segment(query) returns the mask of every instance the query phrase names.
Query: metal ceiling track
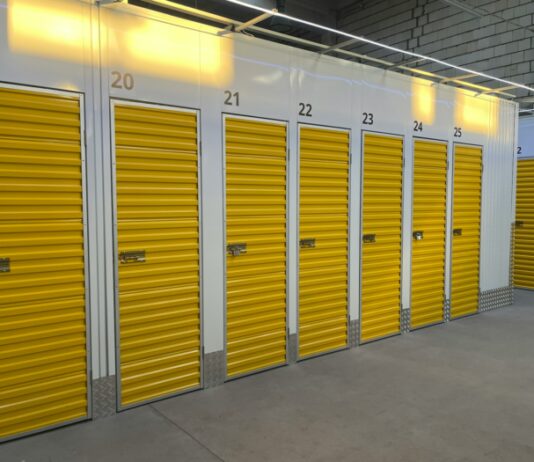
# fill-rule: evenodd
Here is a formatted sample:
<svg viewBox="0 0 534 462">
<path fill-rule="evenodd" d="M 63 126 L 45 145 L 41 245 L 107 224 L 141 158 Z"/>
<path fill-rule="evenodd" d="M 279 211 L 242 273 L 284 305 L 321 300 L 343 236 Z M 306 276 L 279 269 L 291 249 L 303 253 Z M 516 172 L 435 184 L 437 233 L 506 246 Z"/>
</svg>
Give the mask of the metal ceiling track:
<svg viewBox="0 0 534 462">
<path fill-rule="evenodd" d="M 198 18 L 225 26 L 219 35 L 247 32 L 273 38 L 309 48 L 321 55 L 333 53 L 338 57 L 353 61 L 365 62 L 395 72 L 401 71 L 431 81 L 436 84 L 453 84 L 458 87 L 471 90 L 477 95 L 492 95 L 514 99 L 519 96 L 509 91 L 516 90 L 524 90 L 534 94 L 534 88 L 473 70 L 431 57 L 383 44 L 378 42 L 280 13 L 275 9 L 269 10 L 237 0 L 224 0 L 229 3 L 258 11 L 259 15 L 247 21 L 243 22 L 177 3 L 167 0 L 143 0 L 144 3 L 168 10 L 179 14 Z M 292 22 L 336 34 L 344 39 L 338 43 L 330 46 L 257 26 L 258 23 L 273 16 L 278 16 Z M 344 47 L 350 46 L 357 43 L 365 43 L 397 53 L 408 58 L 397 63 L 348 50 Z M 427 71 L 415 66 L 424 62 L 438 64 L 444 67 L 462 73 L 457 76 L 444 76 L 434 72 Z M 501 86 L 493 88 L 468 81 L 475 78 L 484 78 Z M 100 4 L 117 4 L 126 3 L 122 0 L 96 0 Z"/>
</svg>

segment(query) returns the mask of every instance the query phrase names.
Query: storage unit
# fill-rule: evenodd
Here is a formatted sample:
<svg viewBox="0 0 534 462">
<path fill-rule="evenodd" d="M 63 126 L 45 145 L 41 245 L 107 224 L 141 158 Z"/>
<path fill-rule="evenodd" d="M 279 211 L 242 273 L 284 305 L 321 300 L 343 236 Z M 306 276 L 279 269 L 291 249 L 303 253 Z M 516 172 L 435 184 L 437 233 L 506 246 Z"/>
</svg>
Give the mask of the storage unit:
<svg viewBox="0 0 534 462">
<path fill-rule="evenodd" d="M 225 116 L 224 121 L 226 180 L 226 354 L 227 377 L 231 378 L 286 363 L 287 324 L 286 304 L 286 194 L 287 132 L 286 123 L 273 121 Z"/>
<path fill-rule="evenodd" d="M 411 328 L 414 329 L 444 321 L 445 286 L 446 228 L 447 200 L 447 144 L 439 141 L 416 139 L 414 143 L 413 207 L 412 218 L 411 298 Z"/>
<path fill-rule="evenodd" d="M 199 239 L 198 155 L 197 112 L 179 109 L 114 101 L 114 147 L 116 170 L 116 235 L 118 359 L 118 407 L 122 408 L 196 388 L 201 384 L 201 359 Z"/>
<path fill-rule="evenodd" d="M 514 285 L 521 288 L 534 289 L 534 158 L 526 158 L 518 160 L 517 171 L 516 221 L 515 232 L 514 261 Z"/>
<path fill-rule="evenodd" d="M 514 220 L 514 173 L 516 149 L 517 103 L 475 90 L 427 80 L 339 58 L 340 54 L 314 52 L 239 33 L 221 33 L 225 24 L 209 25 L 124 2 L 0 0 L 0 83 L 0 113 L 0 440 L 91 417 L 88 381 L 94 381 L 95 415 L 106 414 L 313 356 L 398 334 L 408 326 L 413 329 L 442 321 L 443 292 L 447 293 L 454 318 L 476 312 L 480 290 L 481 308 L 500 307 L 510 301 L 511 224 Z M 529 269 L 522 262 L 528 220 L 518 197 L 516 256 L 516 277 Z M 449 148 L 449 185 L 444 181 L 446 144 Z M 441 234 L 447 188 L 447 235 Z M 484 189 L 480 190 L 482 149 L 484 153 Z M 413 240 L 416 231 L 423 231 L 422 240 Z M 402 150 L 407 149 L 405 176 Z"/>
<path fill-rule="evenodd" d="M 403 138 L 373 133 L 364 133 L 363 147 L 362 198 L 361 304 L 360 333 L 361 343 L 400 333 L 401 285 L 403 166 Z"/>
<path fill-rule="evenodd" d="M 300 185 L 299 222 L 299 272 L 298 325 L 299 357 L 301 358 L 346 347 L 348 340 L 348 268 L 350 137 L 348 131 L 329 128 L 309 126 L 299 126 L 299 152 L 300 158 L 299 179 Z"/>
<path fill-rule="evenodd" d="M 81 107 L 80 95 L 0 87 L 0 440 L 84 419 L 89 416 L 86 317 L 84 194 Z"/>
<path fill-rule="evenodd" d="M 454 144 L 454 151 L 453 230 L 451 268 L 451 295 L 450 302 L 451 318 L 458 318 L 478 312 L 479 302 L 480 238 L 482 178 L 482 148 L 478 146 L 473 146 Z"/>
</svg>

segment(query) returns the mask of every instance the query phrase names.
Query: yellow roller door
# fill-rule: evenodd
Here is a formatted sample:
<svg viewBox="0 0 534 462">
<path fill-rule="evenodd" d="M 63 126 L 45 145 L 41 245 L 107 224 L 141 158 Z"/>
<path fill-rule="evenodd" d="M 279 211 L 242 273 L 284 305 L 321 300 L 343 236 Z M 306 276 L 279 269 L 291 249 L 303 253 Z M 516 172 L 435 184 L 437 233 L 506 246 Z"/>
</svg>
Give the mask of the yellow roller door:
<svg viewBox="0 0 534 462">
<path fill-rule="evenodd" d="M 451 287 L 451 318 L 466 316 L 478 312 L 479 298 L 479 264 L 480 242 L 482 167 L 482 151 L 481 147 L 455 145 L 454 158 L 453 228 Z"/>
<path fill-rule="evenodd" d="M 515 236 L 514 273 L 514 285 L 523 288 L 534 289 L 534 159 L 522 159 L 518 161 L 517 174 L 516 222 Z"/>
<path fill-rule="evenodd" d="M 285 364 L 286 360 L 286 124 L 256 120 L 226 117 L 225 121 L 226 187 L 227 290 L 226 294 L 227 326 L 226 332 L 227 354 L 227 376 L 232 377 L 275 366 Z"/>
<path fill-rule="evenodd" d="M 85 281 L 84 270 L 83 182 L 82 175 L 79 97 L 47 93 L 0 88 L 0 440 L 26 433 L 86 418 L 88 414 Z"/>
<path fill-rule="evenodd" d="M 125 407 L 200 387 L 199 229 L 198 178 L 197 113 L 158 107 L 115 103 L 114 109 L 116 170 L 120 340 L 120 406 Z"/>
<path fill-rule="evenodd" d="M 413 204 L 411 282 L 411 328 L 413 329 L 443 321 L 443 310 L 445 294 L 445 260 L 446 226 L 447 178 L 447 144 L 423 140 L 414 140 L 414 169 Z"/>
<path fill-rule="evenodd" d="M 361 341 L 365 342 L 400 333 L 401 281 L 402 202 L 403 180 L 403 142 L 402 138 L 366 133 L 364 137 L 363 171 L 362 226 L 361 300 Z"/>
<path fill-rule="evenodd" d="M 300 202 L 299 206 L 300 222 L 299 228 L 300 238 L 299 265 L 299 358 L 337 349 L 347 347 L 348 301 L 348 210 L 349 198 L 349 133 L 345 131 L 304 126 L 300 128 Z"/>
</svg>

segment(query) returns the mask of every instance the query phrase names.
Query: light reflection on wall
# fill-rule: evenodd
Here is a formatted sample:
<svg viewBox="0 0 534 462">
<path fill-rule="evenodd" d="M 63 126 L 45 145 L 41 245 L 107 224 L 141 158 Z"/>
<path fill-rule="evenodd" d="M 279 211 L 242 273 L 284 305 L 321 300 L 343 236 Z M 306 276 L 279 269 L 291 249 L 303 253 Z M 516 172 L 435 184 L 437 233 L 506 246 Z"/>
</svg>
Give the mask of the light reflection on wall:
<svg viewBox="0 0 534 462">
<path fill-rule="evenodd" d="M 7 9 L 8 43 L 11 50 L 17 53 L 29 54 L 63 60 L 79 62 L 83 60 L 83 20 L 80 5 L 73 2 L 67 4 L 63 1 L 51 0 L 44 2 L 40 0 L 8 0 Z"/>
<path fill-rule="evenodd" d="M 414 80 L 412 84 L 412 113 L 414 120 L 417 120 L 429 125 L 434 123 L 436 112 L 436 86 L 431 84 L 433 83 L 419 80 Z"/>
<path fill-rule="evenodd" d="M 182 19 L 172 19 L 177 25 L 121 14 L 115 14 L 109 11 L 105 18 L 109 32 L 109 65 L 119 66 L 125 69 L 151 76 L 221 87 L 226 86 L 233 78 L 233 48 L 231 39 L 219 37 L 216 33 L 218 29 Z"/>
<path fill-rule="evenodd" d="M 498 111 L 494 111 L 491 98 L 483 95 L 477 96 L 464 93 L 466 92 L 456 91 L 455 114 L 455 123 L 462 127 L 466 131 L 483 134 L 490 133 L 495 133 L 497 129 L 499 121 L 499 116 Z"/>
<path fill-rule="evenodd" d="M 102 29 L 104 38 L 107 32 L 109 55 L 107 61 L 109 66 L 153 77 L 220 87 L 226 86 L 233 78 L 233 43 L 231 39 L 218 36 L 216 28 L 177 18 L 172 18 L 173 24 L 145 18 L 106 8 L 102 10 Z M 10 49 L 15 53 L 26 54 L 59 60 L 80 63 L 84 62 L 84 40 L 89 44 L 90 25 L 86 7 L 76 2 L 61 0 L 8 0 L 8 41 Z"/>
</svg>

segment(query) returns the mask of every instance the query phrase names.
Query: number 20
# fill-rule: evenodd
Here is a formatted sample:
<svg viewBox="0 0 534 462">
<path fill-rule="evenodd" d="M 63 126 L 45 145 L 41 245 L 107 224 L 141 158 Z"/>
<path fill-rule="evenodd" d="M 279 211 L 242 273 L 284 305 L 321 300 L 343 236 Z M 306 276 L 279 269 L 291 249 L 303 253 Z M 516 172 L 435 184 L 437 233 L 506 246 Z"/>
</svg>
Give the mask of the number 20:
<svg viewBox="0 0 534 462">
<path fill-rule="evenodd" d="M 127 73 L 123 74 L 117 71 L 112 71 L 112 85 L 111 83 L 112 88 L 131 90 L 134 88 L 134 79 L 132 74 Z"/>
</svg>

